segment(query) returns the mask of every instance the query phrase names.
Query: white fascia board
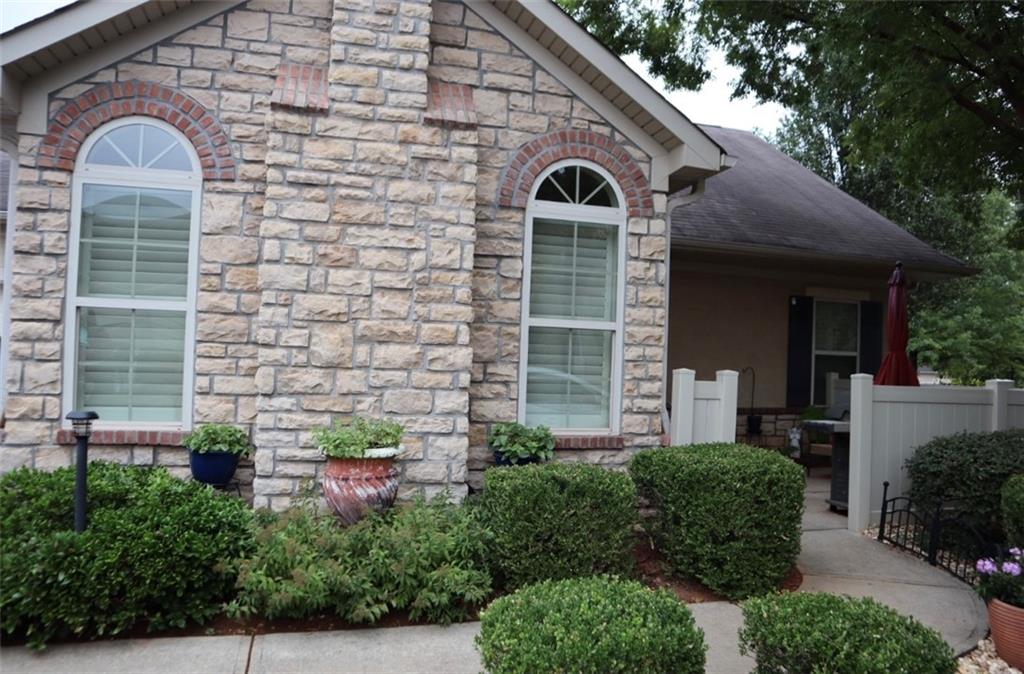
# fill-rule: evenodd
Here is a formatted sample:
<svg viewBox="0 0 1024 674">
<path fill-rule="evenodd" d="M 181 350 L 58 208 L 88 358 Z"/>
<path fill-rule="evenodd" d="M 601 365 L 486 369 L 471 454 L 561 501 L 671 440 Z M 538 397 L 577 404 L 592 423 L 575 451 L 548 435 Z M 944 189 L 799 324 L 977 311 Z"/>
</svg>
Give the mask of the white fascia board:
<svg viewBox="0 0 1024 674">
<path fill-rule="evenodd" d="M 598 70 L 615 82 L 616 86 L 642 106 L 688 147 L 692 157 L 690 166 L 716 171 L 721 169 L 721 148 L 683 114 L 659 94 L 636 73 L 550 0 L 534 0 L 524 5 L 529 12 L 555 32 Z"/>
<path fill-rule="evenodd" d="M 19 30 L 13 30 L 10 35 L 0 38 L 0 64 L 6 65 L 49 45 L 62 41 L 96 25 L 147 3 L 151 0 L 119 0 L 115 2 L 104 2 L 96 0 L 83 0 L 49 17 L 45 17 Z"/>
<path fill-rule="evenodd" d="M 22 85 L 22 108 L 17 128 L 20 133 L 45 134 L 48 118 L 48 95 L 82 78 L 147 48 L 166 38 L 195 26 L 246 1 L 244 0 L 209 0 L 191 4 L 146 25 L 76 59 L 62 64 L 54 69 L 31 78 Z M 120 12 L 125 11 L 125 5 L 119 4 Z"/>
</svg>

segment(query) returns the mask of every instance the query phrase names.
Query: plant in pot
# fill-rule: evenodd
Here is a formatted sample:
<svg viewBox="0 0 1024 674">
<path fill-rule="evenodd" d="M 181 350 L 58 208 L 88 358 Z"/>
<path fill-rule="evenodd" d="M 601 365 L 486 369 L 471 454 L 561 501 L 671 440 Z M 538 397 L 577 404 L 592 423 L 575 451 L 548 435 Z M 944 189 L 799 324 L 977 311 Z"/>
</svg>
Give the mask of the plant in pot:
<svg viewBox="0 0 1024 674">
<path fill-rule="evenodd" d="M 401 424 L 393 421 L 355 417 L 348 425 L 338 422 L 335 426 L 315 429 L 312 437 L 328 460 L 322 483 L 325 499 L 345 526 L 351 525 L 363 518 L 370 509 L 381 511 L 391 507 L 397 495 L 398 483 L 398 472 L 394 465 L 394 459 L 401 451 L 400 445 L 404 430 Z"/>
<path fill-rule="evenodd" d="M 204 424 L 183 438 L 183 445 L 189 449 L 189 463 L 192 476 L 196 481 L 215 486 L 222 487 L 230 482 L 235 472 L 240 458 L 249 454 L 252 448 L 247 433 L 241 428 L 224 424 Z"/>
<path fill-rule="evenodd" d="M 489 442 L 494 454 L 496 465 L 501 466 L 521 465 L 535 463 L 552 459 L 556 442 L 554 435 L 547 426 L 528 427 L 516 422 L 495 423 L 492 428 Z"/>
<path fill-rule="evenodd" d="M 992 638 L 998 655 L 1011 666 L 1020 669 L 1024 669 L 1024 574 L 1021 569 L 1024 564 L 1024 552 L 1019 548 L 1011 548 L 1008 553 L 1002 560 L 982 559 L 977 562 L 976 569 L 979 575 L 978 592 L 987 603 Z"/>
</svg>

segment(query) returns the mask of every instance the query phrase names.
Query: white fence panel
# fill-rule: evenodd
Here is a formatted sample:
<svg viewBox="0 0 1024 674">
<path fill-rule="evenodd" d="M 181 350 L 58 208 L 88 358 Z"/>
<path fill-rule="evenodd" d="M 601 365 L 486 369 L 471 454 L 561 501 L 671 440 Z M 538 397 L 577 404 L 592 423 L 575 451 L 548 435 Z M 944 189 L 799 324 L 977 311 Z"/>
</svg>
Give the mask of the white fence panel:
<svg viewBox="0 0 1024 674">
<path fill-rule="evenodd" d="M 672 445 L 694 444 L 708 442 L 735 442 L 738 381 L 738 372 L 730 370 L 717 371 L 715 381 L 696 381 L 694 369 L 682 368 L 672 371 L 672 407 L 670 421 L 670 441 Z"/>
<path fill-rule="evenodd" d="M 1024 389 L 1011 389 L 1012 381 L 990 380 L 985 387 L 910 387 L 874 386 L 870 375 L 857 374 L 852 377 L 851 404 L 849 530 L 860 531 L 878 519 L 884 482 L 889 481 L 889 497 L 904 495 L 909 487 L 904 465 L 918 447 L 936 437 L 962 432 L 984 432 L 1009 428 L 1024 428 Z"/>
</svg>

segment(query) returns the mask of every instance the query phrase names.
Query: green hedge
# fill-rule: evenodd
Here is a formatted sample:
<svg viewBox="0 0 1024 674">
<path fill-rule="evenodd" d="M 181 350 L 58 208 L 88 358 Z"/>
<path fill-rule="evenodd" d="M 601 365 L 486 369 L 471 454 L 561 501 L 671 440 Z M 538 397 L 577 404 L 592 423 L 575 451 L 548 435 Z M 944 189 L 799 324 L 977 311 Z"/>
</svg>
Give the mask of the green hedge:
<svg viewBox="0 0 1024 674">
<path fill-rule="evenodd" d="M 630 574 L 634 567 L 635 527 L 638 517 L 635 487 L 628 475 L 589 465 L 575 464 L 544 464 L 487 469 L 482 507 L 486 521 L 494 536 L 491 553 L 496 573 L 507 587 L 516 587 L 543 580 L 609 573 Z"/>
<path fill-rule="evenodd" d="M 821 593 L 790 593 L 751 599 L 743 604 L 744 625 L 740 631 L 740 646 L 743 653 L 756 658 L 756 674 L 809 674 L 830 673 L 855 674 L 953 674 L 957 667 L 953 652 L 937 632 L 870 599 L 856 599 Z"/>
<path fill-rule="evenodd" d="M 1002 489 L 1001 500 L 1003 522 L 1007 540 L 1010 545 L 1019 548 L 1024 548 L 1024 474 L 1019 474 L 1007 480 Z"/>
<path fill-rule="evenodd" d="M 481 615 L 481 634 L 476 638 L 486 670 L 492 674 L 542 674 L 560 672 L 583 674 L 609 674 L 641 672 L 649 674 L 700 674 L 704 673 L 705 649 L 703 635 L 686 606 L 666 590 L 653 591 L 635 582 L 605 577 L 593 577 L 558 581 L 547 581 L 527 587 L 494 601 Z"/>
<path fill-rule="evenodd" d="M 258 534 L 259 546 L 252 555 L 237 562 L 239 596 L 227 607 L 230 615 L 299 618 L 332 613 L 354 622 L 375 622 L 392 610 L 408 610 L 411 618 L 446 623 L 466 617 L 470 608 L 491 594 L 491 580 L 485 560 L 489 536 L 471 507 L 447 504 L 443 495 L 431 503 L 420 501 L 379 514 L 372 514 L 353 527 L 342 528 L 331 514 L 319 514 L 311 501 L 278 516 L 269 516 Z"/>
<path fill-rule="evenodd" d="M 230 597 L 234 578 L 223 562 L 242 553 L 252 544 L 252 511 L 244 502 L 200 484 L 176 479 L 162 468 L 127 467 L 93 461 L 89 467 L 89 527 L 82 535 L 73 532 L 74 469 L 68 467 L 50 473 L 23 468 L 0 478 L 0 515 L 3 533 L 0 545 L 0 611 L 4 633 L 25 633 L 31 645 L 38 646 L 55 637 L 69 635 L 93 637 L 116 634 L 144 621 L 153 630 L 184 626 L 189 620 L 202 622 L 220 611 L 223 602 Z"/>
<path fill-rule="evenodd" d="M 988 433 L 963 433 L 936 438 L 921 446 L 906 463 L 911 484 L 909 496 L 915 504 L 923 508 L 932 509 L 942 500 L 962 500 L 962 511 L 968 523 L 980 530 L 999 536 L 1003 530 L 1001 511 L 1001 487 L 1012 475 L 1024 473 L 1024 429 Z"/>
<path fill-rule="evenodd" d="M 733 599 L 765 593 L 777 588 L 795 564 L 799 552 L 804 490 L 804 476 L 801 467 L 777 453 L 744 445 L 709 444 L 648 450 L 635 455 L 629 468 L 639 490 L 659 510 L 651 530 L 668 562 L 680 573 L 696 578 L 713 590 Z"/>
</svg>

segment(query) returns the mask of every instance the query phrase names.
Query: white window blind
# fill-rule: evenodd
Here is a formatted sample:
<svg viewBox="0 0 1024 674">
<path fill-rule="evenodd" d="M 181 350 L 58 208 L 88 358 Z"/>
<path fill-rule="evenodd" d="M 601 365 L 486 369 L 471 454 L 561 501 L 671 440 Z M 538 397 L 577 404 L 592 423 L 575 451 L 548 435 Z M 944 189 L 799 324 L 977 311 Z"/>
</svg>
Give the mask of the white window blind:
<svg viewBox="0 0 1024 674">
<path fill-rule="evenodd" d="M 69 306 L 76 328 L 68 331 L 68 353 L 75 354 L 65 371 L 72 381 L 70 399 L 65 399 L 65 408 L 96 410 L 103 422 L 179 427 L 188 422 L 185 410 L 189 408 L 193 352 L 190 343 L 195 317 L 195 247 L 198 228 L 198 200 L 202 177 L 192 148 L 176 130 L 151 121 L 127 120 L 107 125 L 86 142 L 85 162 L 76 167 L 73 185 L 74 282 L 69 291 Z"/>
</svg>

